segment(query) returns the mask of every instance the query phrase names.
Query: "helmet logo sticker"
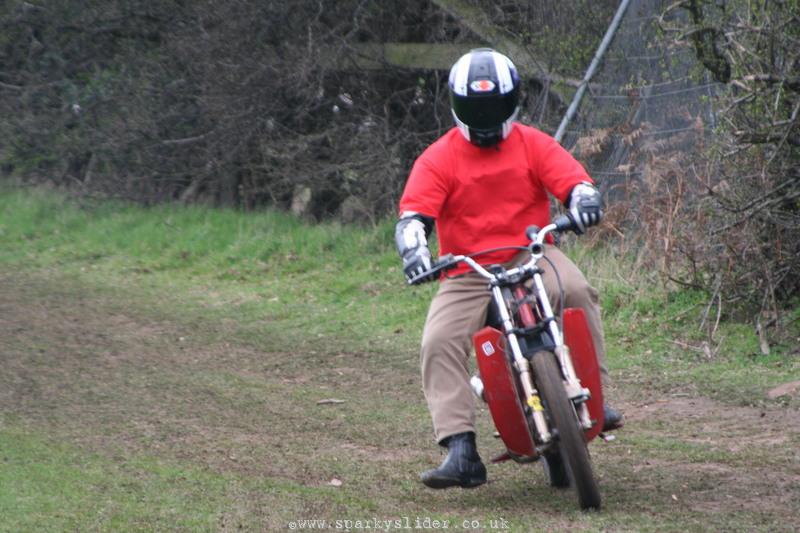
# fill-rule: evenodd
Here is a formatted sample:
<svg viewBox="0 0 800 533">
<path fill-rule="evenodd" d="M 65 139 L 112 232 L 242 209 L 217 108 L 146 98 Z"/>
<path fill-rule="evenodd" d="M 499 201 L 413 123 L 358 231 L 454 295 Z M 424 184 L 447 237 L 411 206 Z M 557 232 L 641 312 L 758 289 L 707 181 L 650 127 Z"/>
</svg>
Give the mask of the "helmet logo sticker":
<svg viewBox="0 0 800 533">
<path fill-rule="evenodd" d="M 493 90 L 496 86 L 494 82 L 488 79 L 474 80 L 470 85 L 470 89 L 474 92 L 489 92 Z"/>
</svg>

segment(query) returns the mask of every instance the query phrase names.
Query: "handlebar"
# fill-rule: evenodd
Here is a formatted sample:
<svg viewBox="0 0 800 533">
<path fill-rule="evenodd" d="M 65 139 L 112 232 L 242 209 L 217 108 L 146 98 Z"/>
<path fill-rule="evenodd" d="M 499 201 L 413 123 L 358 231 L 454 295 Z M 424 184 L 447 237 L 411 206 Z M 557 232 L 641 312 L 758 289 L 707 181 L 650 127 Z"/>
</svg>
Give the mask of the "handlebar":
<svg viewBox="0 0 800 533">
<path fill-rule="evenodd" d="M 512 277 L 532 271 L 544 252 L 544 243 L 547 235 L 552 232 L 563 232 L 575 229 L 575 222 L 569 214 L 559 216 L 550 224 L 541 229 L 533 225 L 526 228 L 526 235 L 531 241 L 528 247 L 532 256 L 530 260 L 521 266 L 505 271 L 505 277 Z M 465 262 L 477 273 L 491 281 L 496 281 L 498 278 L 497 274 L 492 273 L 474 260 L 472 256 L 479 255 L 484 252 L 479 252 L 469 255 L 458 255 L 448 254 L 439 258 L 428 271 L 422 273 L 407 281 L 409 285 L 417 285 L 433 279 L 441 272 L 455 268 L 459 262 Z"/>
<path fill-rule="evenodd" d="M 416 276 L 408 281 L 408 284 L 415 285 L 423 283 L 427 280 L 432 280 L 434 275 L 438 275 L 440 272 L 453 269 L 465 256 L 455 256 L 452 254 L 448 254 L 441 257 L 432 265 L 431 269 Z"/>
</svg>

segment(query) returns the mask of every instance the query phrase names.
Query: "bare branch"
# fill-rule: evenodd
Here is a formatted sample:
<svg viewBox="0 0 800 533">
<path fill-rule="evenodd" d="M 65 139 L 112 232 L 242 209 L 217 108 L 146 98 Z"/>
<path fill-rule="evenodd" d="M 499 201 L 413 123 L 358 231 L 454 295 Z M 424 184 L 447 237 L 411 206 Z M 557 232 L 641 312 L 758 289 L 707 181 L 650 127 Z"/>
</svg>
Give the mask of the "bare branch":
<svg viewBox="0 0 800 533">
<path fill-rule="evenodd" d="M 0 88 L 10 90 L 17 91 L 21 91 L 24 89 L 22 86 L 14 85 L 2 82 L 0 82 Z"/>
<path fill-rule="evenodd" d="M 780 76 L 773 74 L 751 74 L 743 77 L 743 81 L 754 81 L 763 82 L 769 84 L 781 84 L 786 88 L 790 89 L 796 92 L 800 92 L 800 76 Z"/>
</svg>

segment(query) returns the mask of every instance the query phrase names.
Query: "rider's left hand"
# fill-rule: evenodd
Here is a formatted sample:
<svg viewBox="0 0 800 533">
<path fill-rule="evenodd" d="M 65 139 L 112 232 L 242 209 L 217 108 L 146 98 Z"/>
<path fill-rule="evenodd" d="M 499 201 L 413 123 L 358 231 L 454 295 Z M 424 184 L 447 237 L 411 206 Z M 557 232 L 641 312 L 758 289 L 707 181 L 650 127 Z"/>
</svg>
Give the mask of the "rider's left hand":
<svg viewBox="0 0 800 533">
<path fill-rule="evenodd" d="M 584 233 L 586 229 L 599 223 L 603 216 L 601 195 L 595 187 L 587 183 L 580 183 L 574 187 L 570 195 L 569 212 L 575 223 L 575 232 L 580 235 Z"/>
</svg>

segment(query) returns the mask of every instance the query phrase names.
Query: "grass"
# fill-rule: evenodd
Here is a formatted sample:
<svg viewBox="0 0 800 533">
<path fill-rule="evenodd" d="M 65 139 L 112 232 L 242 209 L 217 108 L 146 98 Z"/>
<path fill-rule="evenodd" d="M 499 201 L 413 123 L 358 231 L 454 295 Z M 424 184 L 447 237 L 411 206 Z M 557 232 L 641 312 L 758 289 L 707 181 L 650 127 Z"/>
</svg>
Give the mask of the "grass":
<svg viewBox="0 0 800 533">
<path fill-rule="evenodd" d="M 107 201 L 82 205 L 57 194 L 35 191 L 4 191 L 0 216 L 0 264 L 78 276 L 112 287 L 126 287 L 157 294 L 166 289 L 203 300 L 201 312 L 231 316 L 241 323 L 259 323 L 268 315 L 275 333 L 300 327 L 313 336 L 334 336 L 373 350 L 413 346 L 434 287 L 405 288 L 393 244 L 393 224 L 389 220 L 374 228 L 355 229 L 332 223 L 311 226 L 279 212 L 247 213 L 198 207 L 159 206 L 146 208 Z M 721 396 L 732 395 L 743 402 L 754 396 L 734 394 L 742 383 L 733 381 L 740 372 L 748 381 L 757 376 L 754 386 L 768 387 L 797 373 L 789 355 L 796 345 L 776 346 L 773 355 L 761 356 L 753 329 L 747 324 L 723 322 L 712 340 L 698 328 L 707 300 L 704 294 L 689 290 L 665 292 L 652 274 L 642 274 L 634 262 L 614 256 L 613 252 L 584 250 L 574 246 L 568 249 L 601 292 L 612 367 L 647 366 L 656 369 L 675 367 L 679 384 L 716 383 Z"/>
<path fill-rule="evenodd" d="M 189 465 L 169 464 L 154 458 L 135 457 L 118 462 L 69 446 L 44 439 L 35 433 L 4 427 L 0 431 L 3 467 L 0 471 L 0 528 L 4 531 L 106 530 L 151 531 L 157 530 L 216 531 L 218 515 L 233 503 L 227 491 L 230 482 L 223 477 L 211 475 Z"/>
<path fill-rule="evenodd" d="M 159 206 L 147 209 L 112 202 L 81 207 L 62 197 L 42 192 L 26 193 L 5 193 L 0 220 L 0 262 L 10 265 L 89 277 L 108 286 L 135 286 L 137 290 L 161 291 L 164 286 L 204 298 L 207 305 L 224 309 L 223 315 L 235 306 L 238 320 L 252 321 L 268 315 L 291 328 L 311 316 L 302 310 L 314 308 L 326 319 L 303 325 L 311 328 L 310 333 L 319 335 L 350 330 L 355 337 L 382 340 L 393 331 L 417 324 L 424 313 L 432 287 L 404 291 L 396 253 L 392 248 L 393 226 L 389 221 L 378 227 L 357 231 L 334 224 L 311 226 L 281 213 L 269 212 L 248 215 L 229 210 L 214 210 L 198 207 Z"/>
<path fill-rule="evenodd" d="M 767 391 L 778 384 L 797 379 L 800 369 L 800 363 L 797 358 L 800 335 L 797 319 L 792 317 L 799 311 L 787 312 L 786 329 L 780 340 L 773 343 L 770 355 L 762 355 L 754 326 L 729 319 L 714 325 L 716 308 L 708 310 L 708 295 L 700 291 L 685 289 L 666 290 L 655 272 L 649 271 L 631 258 L 615 256 L 613 250 L 605 249 L 596 250 L 573 247 L 571 251 L 574 258 L 600 292 L 610 363 L 618 380 L 638 382 L 643 381 L 662 391 L 699 393 L 731 404 L 756 406 L 770 403 L 766 396 Z M 797 398 L 784 397 L 778 401 L 796 406 L 800 405 Z M 702 319 L 705 314 L 713 315 L 707 320 Z"/>
<path fill-rule="evenodd" d="M 0 531 L 280 530 L 296 519 L 428 517 L 458 523 L 507 519 L 513 531 L 557 530 L 779 530 L 786 511 L 753 499 L 752 493 L 797 501 L 798 464 L 790 456 L 800 437 L 784 430 L 796 399 L 766 400 L 765 391 L 799 373 L 793 346 L 778 347 L 768 358 L 759 354 L 757 339 L 749 325 L 723 321 L 707 351 L 708 332 L 697 327 L 707 302 L 701 293 L 664 290 L 652 276 L 610 250 L 568 249 L 602 294 L 611 371 L 634 424 L 614 443 L 591 446 L 608 511 L 589 515 L 576 511 L 571 494 L 545 488 L 536 466 L 491 465 L 492 484 L 475 491 L 422 492 L 414 475 L 442 458 L 431 442 L 429 418 L 419 389 L 417 344 L 433 287 L 405 288 L 393 242 L 393 222 L 360 229 L 329 223 L 311 226 L 284 214 L 173 206 L 139 207 L 121 203 L 77 201 L 47 190 L 0 190 L 0 319 L 4 364 L 0 374 L 0 457 Z M 498 452 L 485 408 L 477 419 L 484 458 Z M 694 397 L 713 397 L 725 403 L 707 405 Z M 748 442 L 762 451 L 754 461 Z M 324 399 L 339 399 L 340 404 L 317 404 Z"/>
</svg>

